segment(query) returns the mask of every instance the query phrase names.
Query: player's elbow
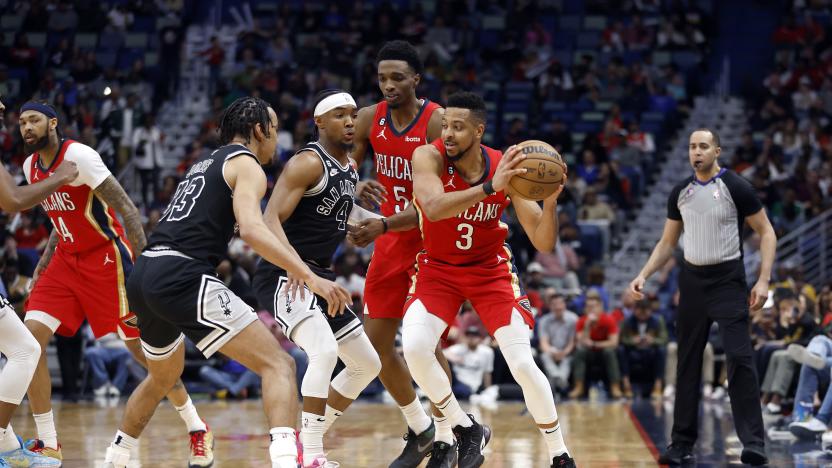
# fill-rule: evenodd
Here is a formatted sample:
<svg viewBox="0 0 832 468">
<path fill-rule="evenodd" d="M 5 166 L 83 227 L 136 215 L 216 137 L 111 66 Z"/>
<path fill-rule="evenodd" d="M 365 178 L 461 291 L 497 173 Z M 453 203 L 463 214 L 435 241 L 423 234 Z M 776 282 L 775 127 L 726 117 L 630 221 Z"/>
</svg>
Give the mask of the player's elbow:
<svg viewBox="0 0 832 468">
<path fill-rule="evenodd" d="M 424 203 L 420 200 L 419 204 L 419 208 L 425 218 L 432 222 L 436 222 L 441 220 L 447 217 L 442 214 L 440 203 L 438 199 L 427 199 Z"/>
<path fill-rule="evenodd" d="M 247 244 L 252 246 L 256 244 L 258 239 L 257 233 L 258 231 L 255 226 L 250 223 L 239 223 L 239 235 L 242 240 Z"/>
<path fill-rule="evenodd" d="M 536 250 L 543 253 L 550 253 L 554 250 L 557 240 L 557 236 L 553 236 L 545 239 L 536 239 L 532 242 Z"/>
</svg>

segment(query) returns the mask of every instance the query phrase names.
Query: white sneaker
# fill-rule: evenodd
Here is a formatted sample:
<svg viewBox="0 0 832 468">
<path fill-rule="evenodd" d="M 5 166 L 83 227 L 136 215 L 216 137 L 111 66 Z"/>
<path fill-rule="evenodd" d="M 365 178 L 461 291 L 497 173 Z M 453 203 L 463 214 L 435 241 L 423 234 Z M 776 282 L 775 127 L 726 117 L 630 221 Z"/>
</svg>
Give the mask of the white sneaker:
<svg viewBox="0 0 832 468">
<path fill-rule="evenodd" d="M 706 383 L 703 387 L 702 393 L 702 397 L 705 399 L 711 399 L 711 397 L 713 393 L 713 387 L 710 383 Z"/>
<path fill-rule="evenodd" d="M 666 385 L 664 390 L 663 393 L 663 397 L 666 399 L 670 399 L 674 398 L 675 394 L 675 389 L 674 385 L 670 384 L 671 385 Z"/>
<path fill-rule="evenodd" d="M 832 431 L 828 431 L 823 433 L 821 437 L 822 445 L 823 450 L 830 451 L 832 451 Z"/>
<path fill-rule="evenodd" d="M 119 398 L 121 394 L 118 388 L 112 385 L 109 385 L 108 391 L 107 393 L 109 397 L 115 398 Z"/>
<path fill-rule="evenodd" d="M 109 385 L 110 384 L 106 383 L 93 390 L 93 393 L 95 397 L 102 397 L 106 396 L 109 388 Z"/>
<path fill-rule="evenodd" d="M 815 439 L 823 434 L 827 431 L 827 425 L 822 422 L 818 419 L 814 417 L 810 417 L 807 421 L 796 421 L 789 424 L 789 429 L 792 434 L 801 439 L 809 439 L 807 440 Z"/>
<path fill-rule="evenodd" d="M 768 414 L 771 414 L 776 415 L 780 414 L 782 409 L 780 405 L 771 402 L 766 405 L 765 409 Z"/>
<path fill-rule="evenodd" d="M 720 400 L 726 397 L 726 392 L 723 387 L 719 386 L 714 389 L 712 394 L 711 397 L 712 400 Z"/>
</svg>

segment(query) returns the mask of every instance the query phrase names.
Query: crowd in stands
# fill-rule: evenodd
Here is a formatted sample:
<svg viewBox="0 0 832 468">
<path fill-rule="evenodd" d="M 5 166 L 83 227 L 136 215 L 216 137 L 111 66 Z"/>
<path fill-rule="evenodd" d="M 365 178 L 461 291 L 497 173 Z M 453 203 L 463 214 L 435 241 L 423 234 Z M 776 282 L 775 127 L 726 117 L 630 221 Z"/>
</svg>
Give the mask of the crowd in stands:
<svg viewBox="0 0 832 468">
<path fill-rule="evenodd" d="M 274 105 L 280 121 L 278 162 L 268 169 L 272 183 L 287 159 L 312 137 L 311 99 L 318 90 L 335 87 L 350 90 L 362 107 L 379 100 L 374 54 L 384 41 L 404 38 L 417 46 L 426 64 L 418 94 L 443 103 L 449 93 L 462 88 L 482 92 L 491 106 L 486 144 L 499 148 L 531 138 L 549 141 L 570 161 L 570 178 L 559 204 L 560 241 L 552 253 L 535 252 L 508 209 L 512 248 L 538 321 L 534 337 L 540 365 L 561 397 L 582 398 L 603 382 L 611 397 L 673 397 L 677 356 L 674 331 L 676 260 L 662 271 L 658 295 L 637 303 L 622 292 L 604 289 L 604 238 L 614 243 L 648 184 L 661 146 L 703 88 L 696 58 L 709 51 L 708 13 L 670 1 L 586 2 L 586 16 L 567 11 L 562 15 L 551 5 L 575 2 L 517 2 L 510 13 L 498 2 L 436 2 L 434 11 L 423 10 L 422 2 L 360 3 L 347 8 L 336 2 L 282 3 L 275 11 L 255 2 L 252 23 L 240 33 L 233 49 L 211 40 L 200 55 L 209 69 L 211 113 L 175 168 L 161 162 L 165 132 L 154 120 L 160 104 L 175 94 L 184 35 L 192 16 L 192 1 L 73 3 L 39 0 L 12 3 L 2 12 L 22 14 L 21 32 L 42 33 L 43 47 L 28 44 L 31 34 L 16 34 L 11 44 L 0 43 L 0 97 L 6 105 L 6 129 L 0 132 L 0 157 L 20 181 L 23 155 L 14 108 L 27 99 L 46 99 L 58 109 L 62 134 L 95 147 L 116 174 L 131 161 L 141 181 L 134 197 L 151 232 L 190 164 L 217 146 L 216 118 L 225 106 L 241 95 L 258 95 Z M 761 83 L 765 87 L 740 148 L 727 148 L 721 161 L 753 181 L 780 235 L 829 208 L 832 195 L 832 78 L 832 53 L 828 23 L 799 15 L 786 20 L 772 38 L 777 45 L 776 69 Z M 794 380 L 800 375 L 799 402 L 828 383 L 830 374 L 799 368 L 786 347 L 795 343 L 816 350 L 832 318 L 832 292 L 806 285 L 794 265 L 779 265 L 773 299 L 754 319 L 755 349 L 765 405 L 780 412 L 794 396 Z M 482 403 L 521 395 L 505 363 L 473 311 L 466 304 L 450 332 L 445 353 L 455 370 L 454 392 Z M 122 395 L 143 375 L 140 368 L 132 368 L 117 339 L 57 338 L 66 395 L 90 389 L 95 396 Z M 52 227 L 38 209 L 0 218 L 3 250 L 0 289 L 20 311 L 27 295 L 26 284 Z M 191 345 L 185 378 L 190 388 L 224 398 L 255 396 L 256 377 L 233 361 L 203 361 Z M 258 308 L 249 282 L 258 257 L 237 238 L 216 273 L 239 297 Z M 333 267 L 360 310 L 364 279 L 372 249 L 344 244 L 337 253 Z M 720 335 L 711 333 L 703 368 L 704 396 L 718 400 L 725 395 Z M 299 380 L 305 368 L 305 354 L 284 337 L 271 316 L 260 314 L 285 349 L 296 359 Z M 757 278 L 759 239 L 747 239 L 745 253 L 749 278 Z M 125 46 L 125 36 L 138 30 L 149 33 L 145 51 Z M 86 31 L 103 31 L 92 47 L 79 40 Z M 832 416 L 832 396 L 827 411 L 816 416 L 826 424 Z M 378 395 L 383 389 L 376 381 L 365 393 Z M 154 65 L 147 64 L 147 50 L 156 52 Z M 370 161 L 362 169 L 363 177 L 372 177 Z"/>
</svg>

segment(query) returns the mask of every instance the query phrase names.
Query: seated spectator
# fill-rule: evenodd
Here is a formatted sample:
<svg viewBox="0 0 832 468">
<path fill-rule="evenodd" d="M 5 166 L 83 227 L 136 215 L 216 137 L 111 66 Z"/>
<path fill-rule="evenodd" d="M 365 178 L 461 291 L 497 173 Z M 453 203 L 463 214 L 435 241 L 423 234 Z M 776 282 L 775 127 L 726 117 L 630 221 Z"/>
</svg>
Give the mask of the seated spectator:
<svg viewBox="0 0 832 468">
<path fill-rule="evenodd" d="M 766 404 L 766 410 L 771 414 L 780 414 L 782 399 L 787 396 L 797 365 L 785 348 L 774 351 L 768 364 L 761 388 L 763 404 Z M 787 317 L 788 324 L 785 335 L 781 341 L 783 346 L 794 344 L 804 346 L 808 345 L 810 339 L 815 333 L 816 325 L 812 311 L 808 307 L 805 296 L 796 299 L 790 290 L 782 290 L 778 306 L 781 317 Z"/>
<path fill-rule="evenodd" d="M 593 364 L 602 364 L 603 376 L 604 380 L 608 382 L 612 398 L 616 399 L 621 398 L 620 374 L 616 351 L 619 340 L 619 330 L 614 318 L 604 312 L 601 297 L 596 291 L 592 290 L 586 294 L 585 314 L 578 321 L 576 325 L 577 349 L 572 361 L 575 387 L 569 395 L 570 399 L 583 397 L 588 387 L 586 380 L 587 376 L 587 368 Z"/>
<path fill-rule="evenodd" d="M 621 323 L 620 341 L 621 345 L 619 357 L 621 367 L 624 396 L 632 397 L 632 384 L 642 384 L 641 396 L 645 396 L 652 385 L 652 396 L 659 399 L 662 394 L 662 380 L 665 364 L 665 356 L 667 340 L 667 331 L 662 316 L 653 315 L 651 303 L 647 298 L 635 303 L 634 311 L 632 315 Z"/>
<path fill-rule="evenodd" d="M 237 399 L 244 399 L 248 397 L 249 393 L 249 389 L 255 389 L 260 386 L 260 379 L 258 375 L 248 369 L 238 362 L 220 355 L 219 362 L 215 365 L 205 365 L 201 366 L 199 373 L 204 382 L 212 388 L 213 394 L 216 398 L 223 399 L 230 397 Z"/>
<path fill-rule="evenodd" d="M 92 379 L 93 394 L 97 397 L 109 396 L 118 398 L 125 390 L 128 376 L 129 376 L 128 363 L 132 358 L 129 351 L 121 338 L 115 333 L 109 333 L 94 341 L 92 345 L 84 349 L 84 357 L 90 368 Z M 86 326 L 84 330 L 93 339 L 90 327 Z"/>
<path fill-rule="evenodd" d="M 25 259 L 26 265 L 24 271 L 29 268 L 34 269 L 40 258 L 40 254 L 46 246 L 49 236 L 48 232 L 42 223 L 35 223 L 30 213 L 21 213 L 20 221 L 22 225 L 14 232 L 14 237 L 17 244 L 17 251 L 19 255 Z"/>
<path fill-rule="evenodd" d="M 574 312 L 567 310 L 564 296 L 558 292 L 548 298 L 548 307 L 550 312 L 538 320 L 540 356 L 544 371 L 549 379 L 552 389 L 559 392 L 565 391 L 569 386 L 569 379 L 571 371 L 571 355 L 575 349 L 576 325 L 579 318 Z"/>
<path fill-rule="evenodd" d="M 489 346 L 483 343 L 483 335 L 479 327 L 471 326 L 466 329 L 462 341 L 444 350 L 444 354 L 451 366 L 453 377 L 453 392 L 457 398 L 466 399 L 492 385 L 492 375 L 494 363 L 494 350 Z"/>
<path fill-rule="evenodd" d="M 18 267 L 17 262 L 12 260 L 5 260 L 2 270 L 2 284 L 5 288 L 6 294 L 4 294 L 18 314 L 24 314 L 24 304 L 29 295 L 29 284 L 30 278 L 20 274 Z"/>
<path fill-rule="evenodd" d="M 605 220 L 611 223 L 615 222 L 616 216 L 615 212 L 611 206 L 598 198 L 597 191 L 591 187 L 587 189 L 584 195 L 583 203 L 579 210 L 579 220 Z"/>
<path fill-rule="evenodd" d="M 569 245 L 562 242 L 557 242 L 552 252 L 544 252 L 538 251 L 535 255 L 534 262 L 530 264 L 527 271 L 531 272 L 532 265 L 536 264 L 541 268 L 543 277 L 543 283 L 553 287 L 566 293 L 576 295 L 580 293 L 580 283 L 576 272 L 580 267 L 580 261 L 574 249 Z"/>
</svg>

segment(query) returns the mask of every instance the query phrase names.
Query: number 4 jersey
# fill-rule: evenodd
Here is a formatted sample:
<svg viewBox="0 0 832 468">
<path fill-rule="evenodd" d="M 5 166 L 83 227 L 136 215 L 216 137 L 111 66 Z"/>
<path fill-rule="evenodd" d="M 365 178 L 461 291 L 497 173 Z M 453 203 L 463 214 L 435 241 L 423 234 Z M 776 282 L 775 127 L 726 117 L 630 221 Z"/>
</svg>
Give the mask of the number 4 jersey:
<svg viewBox="0 0 832 468">
<path fill-rule="evenodd" d="M 79 174 L 75 181 L 59 188 L 40 204 L 49 217 L 58 235 L 58 248 L 68 253 L 76 254 L 94 249 L 108 244 L 117 239 L 124 240 L 124 231 L 113 210 L 93 192 L 111 174 L 96 151 L 88 146 L 72 140 L 66 139 L 61 142 L 57 156 L 46 168 L 39 153 L 34 153 L 27 158 L 23 166 L 25 177 L 28 183 L 36 183 L 49 177 L 65 161 L 73 161 L 77 166 Z"/>
<path fill-rule="evenodd" d="M 215 267 L 225 255 L 230 241 L 236 229 L 236 220 L 233 209 L 232 191 L 223 176 L 223 170 L 226 162 L 237 157 L 257 158 L 244 145 L 230 144 L 219 148 L 209 155 L 199 159 L 189 169 L 184 180 L 180 182 L 173 197 L 148 241 L 148 247 L 165 246 L 199 260 L 205 260 Z"/>
</svg>

